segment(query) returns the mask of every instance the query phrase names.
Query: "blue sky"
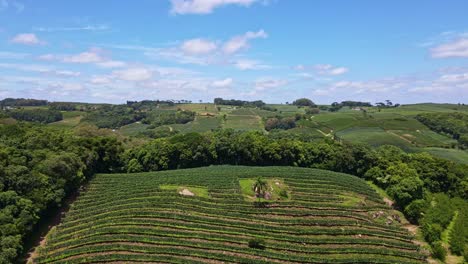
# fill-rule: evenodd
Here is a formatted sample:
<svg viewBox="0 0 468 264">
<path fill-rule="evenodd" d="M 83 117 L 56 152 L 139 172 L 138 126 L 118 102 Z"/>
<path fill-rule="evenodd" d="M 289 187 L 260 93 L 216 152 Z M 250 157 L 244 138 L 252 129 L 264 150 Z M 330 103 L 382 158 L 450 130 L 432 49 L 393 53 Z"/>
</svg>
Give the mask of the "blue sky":
<svg viewBox="0 0 468 264">
<path fill-rule="evenodd" d="M 252 100 L 259 99 L 274 103 L 290 101 L 300 97 L 307 97 L 318 103 L 328 103 L 345 100 L 358 100 L 376 102 L 388 99 L 400 103 L 435 102 L 468 103 L 468 1 L 415 0 L 411 1 L 273 0 L 200 0 L 70 1 L 0 0 L 0 98 L 9 97 L 39 98 L 54 101 L 74 101 L 122 103 L 128 100 L 159 99 L 179 99 L 211 101 L 216 97 Z"/>
</svg>

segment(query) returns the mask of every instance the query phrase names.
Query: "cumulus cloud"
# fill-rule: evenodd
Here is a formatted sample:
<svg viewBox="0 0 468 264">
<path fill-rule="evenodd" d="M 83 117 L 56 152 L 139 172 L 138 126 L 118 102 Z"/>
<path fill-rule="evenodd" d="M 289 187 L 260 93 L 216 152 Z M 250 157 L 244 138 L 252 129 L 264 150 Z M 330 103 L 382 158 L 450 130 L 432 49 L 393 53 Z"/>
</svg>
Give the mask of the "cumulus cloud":
<svg viewBox="0 0 468 264">
<path fill-rule="evenodd" d="M 99 85 L 106 85 L 111 83 L 111 79 L 107 76 L 93 76 L 90 80 L 89 82 L 92 84 Z"/>
<path fill-rule="evenodd" d="M 263 29 L 255 32 L 249 31 L 244 34 L 237 36 L 235 36 L 224 42 L 220 40 L 215 41 L 202 38 L 196 38 L 184 41 L 182 44 L 173 46 L 166 48 L 128 47 L 125 46 L 120 48 L 129 49 L 135 49 L 142 50 L 146 56 L 158 59 L 163 59 L 177 62 L 183 64 L 214 65 L 232 65 L 237 68 L 242 70 L 265 69 L 270 67 L 255 60 L 247 59 L 243 59 L 241 56 L 240 51 L 248 49 L 250 45 L 249 41 L 253 39 L 262 38 L 266 38 L 268 35 Z"/>
<path fill-rule="evenodd" d="M 97 50 L 92 50 L 84 52 L 75 55 L 67 56 L 63 59 L 64 62 L 69 63 L 96 63 L 104 61 L 104 59 L 99 53 Z"/>
<path fill-rule="evenodd" d="M 150 79 L 153 77 L 153 73 L 150 69 L 142 67 L 136 67 L 134 68 L 129 68 L 124 70 L 114 71 L 113 74 L 116 78 L 127 81 L 145 81 Z"/>
<path fill-rule="evenodd" d="M 237 52 L 241 50 L 248 49 L 249 45 L 248 41 L 253 39 L 260 38 L 266 38 L 268 37 L 267 33 L 263 30 L 258 30 L 260 31 L 254 32 L 249 31 L 242 35 L 233 37 L 223 45 L 223 52 L 227 54 L 232 54 Z"/>
<path fill-rule="evenodd" d="M 298 71 L 308 71 L 310 70 L 314 72 L 319 75 L 325 75 L 332 76 L 341 75 L 346 73 L 350 70 L 346 67 L 334 66 L 330 64 L 318 64 L 311 66 L 306 66 L 301 64 L 295 66 L 294 69 Z"/>
<path fill-rule="evenodd" d="M 188 40 L 183 43 L 180 48 L 184 53 L 192 55 L 203 55 L 208 54 L 216 50 L 218 46 L 214 42 L 207 40 L 199 38 L 194 39 Z"/>
<path fill-rule="evenodd" d="M 465 57 L 464 58 L 468 57 L 468 38 L 462 38 L 457 40 L 437 46 L 431 49 L 431 53 L 432 57 L 437 58 L 461 57 Z"/>
<path fill-rule="evenodd" d="M 4 51 L 0 51 L 0 59 L 25 59 L 25 58 L 30 56 L 30 54 L 24 53 L 20 53 Z"/>
<path fill-rule="evenodd" d="M 47 61 L 52 61 L 57 59 L 57 57 L 55 55 L 51 54 L 43 54 L 45 55 L 41 55 L 37 58 L 40 60 Z"/>
<path fill-rule="evenodd" d="M 35 34 L 31 33 L 20 33 L 22 34 L 18 34 L 11 39 L 11 42 L 19 44 L 28 45 L 38 45 L 45 44 L 45 42 L 39 39 Z"/>
<path fill-rule="evenodd" d="M 20 71 L 38 73 L 57 76 L 60 77 L 77 77 L 81 75 L 81 73 L 80 72 L 65 70 L 57 70 L 47 65 L 22 64 L 10 63 L 0 63 L 0 68 L 12 69 L 18 71 Z"/>
<path fill-rule="evenodd" d="M 219 7 L 227 5 L 237 5 L 246 7 L 259 0 L 171 0 L 172 7 L 171 9 L 171 13 L 176 14 L 208 14 L 213 12 L 213 10 Z"/>
<path fill-rule="evenodd" d="M 106 61 L 105 61 L 97 63 L 98 66 L 104 68 L 118 68 L 125 67 L 126 65 L 126 63 L 122 61 L 110 60 Z"/>
<path fill-rule="evenodd" d="M 345 73 L 348 72 L 348 69 L 344 67 L 336 67 L 329 64 L 317 64 L 319 65 L 315 65 L 314 67 L 318 74 L 323 75 L 340 75 Z"/>
<path fill-rule="evenodd" d="M 233 79 L 231 78 L 227 78 L 222 80 L 213 81 L 211 85 L 213 87 L 219 88 L 223 88 L 230 87 L 233 83 Z"/>
<path fill-rule="evenodd" d="M 255 81 L 254 86 L 256 91 L 261 91 L 272 88 L 275 88 L 287 85 L 288 84 L 288 80 L 276 79 L 264 78 L 260 78 Z"/>
<path fill-rule="evenodd" d="M 268 65 L 264 64 L 261 62 L 256 60 L 244 59 L 240 59 L 233 62 L 232 63 L 235 67 L 241 70 L 256 70 L 267 69 L 272 68 Z"/>
</svg>

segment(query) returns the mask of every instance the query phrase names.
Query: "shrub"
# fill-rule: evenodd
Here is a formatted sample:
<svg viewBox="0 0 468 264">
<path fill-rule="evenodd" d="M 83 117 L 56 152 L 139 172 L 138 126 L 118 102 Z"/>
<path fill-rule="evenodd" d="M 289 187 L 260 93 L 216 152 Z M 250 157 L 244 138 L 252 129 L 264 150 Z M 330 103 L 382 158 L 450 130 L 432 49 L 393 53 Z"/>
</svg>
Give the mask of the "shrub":
<svg viewBox="0 0 468 264">
<path fill-rule="evenodd" d="M 432 253 L 433 257 L 434 257 L 442 261 L 446 261 L 445 260 L 447 254 L 447 251 L 443 246 L 441 241 L 437 241 L 432 244 Z"/>
<path fill-rule="evenodd" d="M 248 246 L 251 248 L 259 249 L 264 250 L 265 248 L 265 241 L 263 239 L 257 238 L 253 238 L 248 241 Z"/>
<path fill-rule="evenodd" d="M 280 196 L 280 197 L 284 198 L 288 198 L 289 197 L 287 191 L 285 190 L 281 190 L 279 194 Z"/>
<path fill-rule="evenodd" d="M 443 230 L 441 226 L 438 224 L 431 224 L 425 223 L 422 228 L 422 232 L 426 241 L 430 243 L 432 243 L 441 239 L 441 234 Z"/>
</svg>

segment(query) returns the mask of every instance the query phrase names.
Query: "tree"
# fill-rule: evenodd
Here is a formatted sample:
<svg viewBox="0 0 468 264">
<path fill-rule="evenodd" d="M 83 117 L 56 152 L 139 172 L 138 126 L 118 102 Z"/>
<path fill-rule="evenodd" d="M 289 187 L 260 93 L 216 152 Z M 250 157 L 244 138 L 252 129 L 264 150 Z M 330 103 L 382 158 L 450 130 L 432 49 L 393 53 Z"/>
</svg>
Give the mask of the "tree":
<svg viewBox="0 0 468 264">
<path fill-rule="evenodd" d="M 255 193 L 257 198 L 264 198 L 265 196 L 265 194 L 268 189 L 268 185 L 266 181 L 259 177 L 255 182 L 253 186 L 253 189 Z"/>
<path fill-rule="evenodd" d="M 317 107 L 315 103 L 311 100 L 307 98 L 302 98 L 295 100 L 293 103 L 293 105 L 300 106 L 306 106 L 313 107 L 313 108 Z"/>
</svg>

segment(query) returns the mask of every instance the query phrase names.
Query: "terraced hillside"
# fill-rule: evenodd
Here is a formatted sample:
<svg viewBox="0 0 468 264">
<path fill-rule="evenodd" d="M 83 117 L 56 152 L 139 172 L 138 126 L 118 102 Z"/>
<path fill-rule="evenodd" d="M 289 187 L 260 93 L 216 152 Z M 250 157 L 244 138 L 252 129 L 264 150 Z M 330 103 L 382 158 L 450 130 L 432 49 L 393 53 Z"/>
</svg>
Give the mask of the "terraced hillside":
<svg viewBox="0 0 468 264">
<path fill-rule="evenodd" d="M 148 263 L 314 263 L 423 263 L 424 258 L 406 230 L 401 228 L 395 212 L 389 209 L 378 194 L 362 180 L 353 176 L 320 170 L 286 167 L 266 167 L 215 166 L 202 168 L 134 174 L 101 174 L 96 176 L 67 213 L 62 223 L 50 232 L 34 263 L 47 263 L 143 262 Z M 254 198 L 251 184 L 259 177 L 265 180 L 272 195 L 270 200 Z"/>
</svg>

